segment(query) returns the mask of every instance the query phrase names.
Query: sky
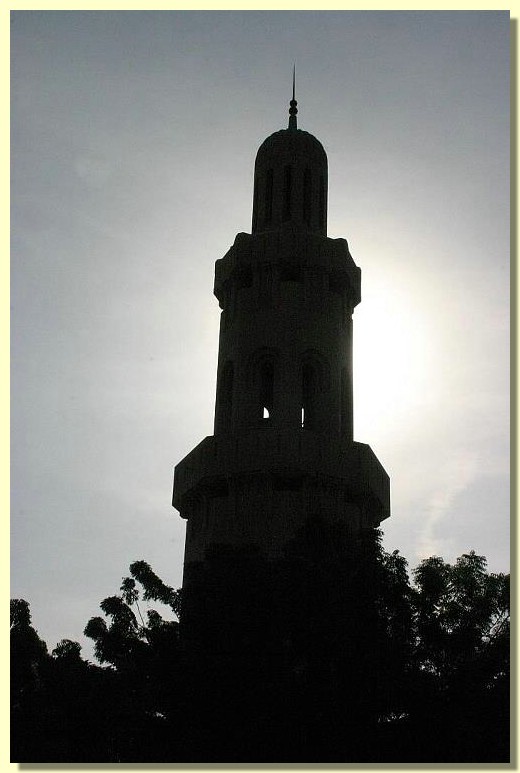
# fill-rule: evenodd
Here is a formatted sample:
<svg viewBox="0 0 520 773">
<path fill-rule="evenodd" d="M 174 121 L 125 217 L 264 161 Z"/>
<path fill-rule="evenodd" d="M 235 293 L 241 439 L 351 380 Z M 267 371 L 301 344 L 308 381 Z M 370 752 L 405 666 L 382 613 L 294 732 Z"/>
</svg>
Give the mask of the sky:
<svg viewBox="0 0 520 773">
<path fill-rule="evenodd" d="M 509 12 L 249 11 L 16 11 L 11 17 L 11 596 L 29 601 L 35 626 L 51 650 L 62 637 L 77 640 L 91 653 L 82 630 L 105 596 L 116 594 L 131 562 L 144 558 L 168 585 L 181 586 L 185 523 L 171 506 L 172 467 L 213 430 L 219 311 L 212 293 L 214 262 L 225 254 L 238 232 L 250 232 L 254 158 L 264 137 L 286 126 L 294 61 L 300 126 L 318 137 L 327 151 L 329 165 L 328 236 L 345 238 L 362 273 L 362 301 L 354 313 L 354 438 L 371 446 L 391 478 L 392 516 L 382 524 L 385 550 L 399 549 L 413 568 L 425 556 L 440 555 L 450 562 L 469 549 L 487 557 L 490 572 L 509 571 Z"/>
</svg>

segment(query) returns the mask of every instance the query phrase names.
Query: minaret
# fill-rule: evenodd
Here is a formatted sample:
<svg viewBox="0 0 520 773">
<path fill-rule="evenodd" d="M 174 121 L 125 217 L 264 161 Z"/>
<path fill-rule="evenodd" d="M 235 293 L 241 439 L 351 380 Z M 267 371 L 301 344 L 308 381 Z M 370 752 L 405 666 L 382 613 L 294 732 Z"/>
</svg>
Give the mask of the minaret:
<svg viewBox="0 0 520 773">
<path fill-rule="evenodd" d="M 206 438 L 175 467 L 173 503 L 187 523 L 184 574 L 185 588 L 200 578 L 211 545 L 256 546 L 267 560 L 279 559 L 287 542 L 308 519 L 317 516 L 326 522 L 342 522 L 353 532 L 378 526 L 390 513 L 389 477 L 368 445 L 353 441 L 352 354 L 352 313 L 360 298 L 361 272 L 352 259 L 346 240 L 327 238 L 327 156 L 321 143 L 312 135 L 298 128 L 293 72 L 293 97 L 290 102 L 288 127 L 269 136 L 259 148 L 255 162 L 252 234 L 239 233 L 226 255 L 216 262 L 214 292 L 222 310 L 221 315 L 214 434 Z"/>
</svg>

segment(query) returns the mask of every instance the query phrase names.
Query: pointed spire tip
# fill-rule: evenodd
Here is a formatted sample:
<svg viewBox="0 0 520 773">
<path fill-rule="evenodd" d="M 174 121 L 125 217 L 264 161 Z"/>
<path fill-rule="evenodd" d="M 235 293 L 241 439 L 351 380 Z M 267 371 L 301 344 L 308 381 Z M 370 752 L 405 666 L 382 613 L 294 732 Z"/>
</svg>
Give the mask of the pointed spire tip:
<svg viewBox="0 0 520 773">
<path fill-rule="evenodd" d="M 294 62 L 293 67 L 292 93 L 292 98 L 290 102 L 289 115 L 289 122 L 288 129 L 297 129 L 297 102 L 295 98 L 295 64 Z"/>
</svg>

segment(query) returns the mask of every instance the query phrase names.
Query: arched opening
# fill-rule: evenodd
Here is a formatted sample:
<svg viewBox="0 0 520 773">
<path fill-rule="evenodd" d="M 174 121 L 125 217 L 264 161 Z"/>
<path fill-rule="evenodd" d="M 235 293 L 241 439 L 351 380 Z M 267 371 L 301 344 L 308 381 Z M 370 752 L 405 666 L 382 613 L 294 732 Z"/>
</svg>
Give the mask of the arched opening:
<svg viewBox="0 0 520 773">
<path fill-rule="evenodd" d="M 316 428 L 316 417 L 318 384 L 318 380 L 315 366 L 308 362 L 303 364 L 302 371 L 302 397 L 301 420 L 302 428 L 312 430 Z"/>
<path fill-rule="evenodd" d="M 251 426 L 264 426 L 276 419 L 276 410 L 275 406 L 278 372 L 279 350 L 269 347 L 263 347 L 253 352 L 249 358 L 246 385 L 247 395 L 244 402 L 247 412 L 244 417 Z"/>
<path fill-rule="evenodd" d="M 273 207 L 273 169 L 269 169 L 266 174 L 265 191 L 264 223 L 268 224 L 271 223 L 272 219 Z"/>
<path fill-rule="evenodd" d="M 260 376 L 259 381 L 260 390 L 259 399 L 262 419 L 268 421 L 272 416 L 272 412 L 274 401 L 274 367 L 272 361 L 265 361 L 261 364 L 259 376 Z"/>
<path fill-rule="evenodd" d="M 319 197 L 319 225 L 320 229 L 324 227 L 325 219 L 325 190 L 324 179 L 323 175 L 320 176 Z"/>
<path fill-rule="evenodd" d="M 284 177 L 283 200 L 283 220 L 286 221 L 290 219 L 291 215 L 291 200 L 292 178 L 292 169 L 290 165 L 284 166 Z"/>
<path fill-rule="evenodd" d="M 311 185 L 311 171 L 309 167 L 306 167 L 304 171 L 303 184 L 303 219 L 306 224 L 310 226 L 311 222 L 311 198 L 312 194 Z"/>
</svg>

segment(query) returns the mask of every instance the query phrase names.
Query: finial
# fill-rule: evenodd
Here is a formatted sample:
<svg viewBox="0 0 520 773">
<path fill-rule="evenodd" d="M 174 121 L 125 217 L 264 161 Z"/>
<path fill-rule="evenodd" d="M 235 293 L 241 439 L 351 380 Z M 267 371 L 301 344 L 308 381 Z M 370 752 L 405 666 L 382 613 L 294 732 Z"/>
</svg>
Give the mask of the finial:
<svg viewBox="0 0 520 773">
<path fill-rule="evenodd" d="M 297 120 L 296 116 L 298 111 L 297 108 L 297 102 L 295 98 L 295 63 L 293 66 L 293 75 L 292 94 L 292 98 L 290 102 L 289 117 L 289 122 L 288 129 L 297 129 Z"/>
</svg>

